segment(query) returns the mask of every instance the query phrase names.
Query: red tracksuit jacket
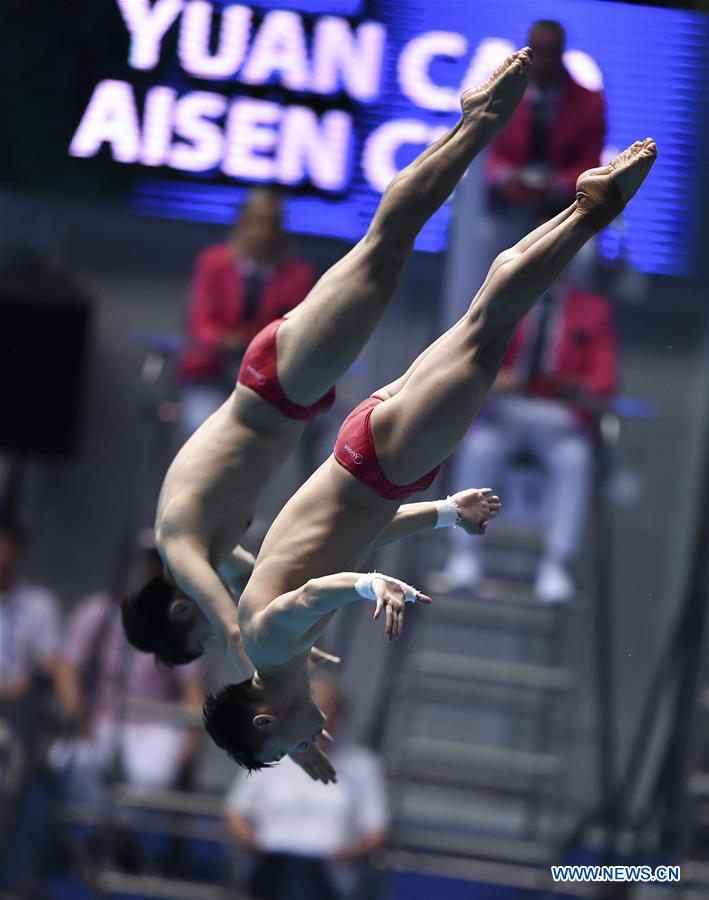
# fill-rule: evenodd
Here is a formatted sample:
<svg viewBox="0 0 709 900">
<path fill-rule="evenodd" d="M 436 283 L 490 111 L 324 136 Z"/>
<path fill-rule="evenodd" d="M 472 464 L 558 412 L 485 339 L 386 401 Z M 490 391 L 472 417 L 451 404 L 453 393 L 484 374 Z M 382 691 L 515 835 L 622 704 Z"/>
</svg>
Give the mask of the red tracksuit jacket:
<svg viewBox="0 0 709 900">
<path fill-rule="evenodd" d="M 612 396 L 617 386 L 618 368 L 615 332 L 610 304 L 604 297 L 569 286 L 551 328 L 549 369 L 535 378 L 528 392 L 530 396 L 556 396 L 560 386 L 566 383 L 579 384 L 599 400 Z M 524 350 L 533 320 L 529 315 L 518 326 L 502 364 L 503 369 L 516 367 Z"/>
<path fill-rule="evenodd" d="M 602 95 L 581 86 L 566 73 L 549 134 L 547 149 L 547 161 L 560 181 L 569 199 L 574 196 L 576 180 L 582 171 L 598 165 L 605 134 L 605 103 Z M 525 95 L 506 126 L 492 143 L 486 159 L 485 174 L 488 185 L 493 186 L 500 184 L 509 170 L 522 167 L 530 161 L 531 125 L 532 108 L 528 95 Z"/>
<path fill-rule="evenodd" d="M 244 279 L 239 270 L 234 249 L 229 243 L 208 247 L 198 257 L 192 282 L 192 291 L 187 323 L 187 335 L 194 343 L 204 345 L 192 347 L 183 353 L 179 366 L 180 377 L 186 381 L 222 377 L 225 367 L 216 344 L 226 332 L 237 329 L 244 332 L 248 341 L 272 320 L 283 315 L 303 300 L 314 283 L 314 272 L 305 261 L 295 258 L 285 259 L 275 266 L 263 284 L 254 316 L 247 321 L 244 317 Z"/>
</svg>

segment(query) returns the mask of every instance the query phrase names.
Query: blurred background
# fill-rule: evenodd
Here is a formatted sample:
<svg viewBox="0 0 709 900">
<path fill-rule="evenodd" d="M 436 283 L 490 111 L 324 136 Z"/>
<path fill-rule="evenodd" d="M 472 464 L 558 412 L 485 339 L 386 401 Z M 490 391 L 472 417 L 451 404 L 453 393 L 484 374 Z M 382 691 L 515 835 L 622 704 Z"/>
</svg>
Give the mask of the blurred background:
<svg viewBox="0 0 709 900">
<path fill-rule="evenodd" d="M 709 350 L 708 3 L 638 4 L 573 0 L 277 0 L 236 4 L 223 0 L 4 0 L 1 61 L 4 134 L 0 154 L 0 887 L 2 897 L 272 898 L 276 900 L 705 896 L 709 883 Z M 515 116 L 422 233 L 390 313 L 339 388 L 336 408 L 312 422 L 299 450 L 268 490 L 246 543 L 254 551 L 280 506 L 327 454 L 341 420 L 359 399 L 396 375 L 469 304 L 495 254 L 568 203 L 578 174 L 647 134 L 658 142 L 659 160 L 637 200 L 585 251 L 519 328 L 487 406 L 429 495 L 489 484 L 503 496 L 504 512 L 482 540 L 441 530 L 386 547 L 370 565 L 431 592 L 435 605 L 408 617 L 405 639 L 390 647 L 357 604 L 343 610 L 322 647 L 343 657 L 318 682 L 319 703 L 337 727 L 338 786 L 312 785 L 290 762 L 246 780 L 200 729 L 201 696 L 229 678 L 217 654 L 179 670 L 159 667 L 124 643 L 116 611 L 120 597 L 159 565 L 150 530 L 161 477 L 183 439 L 230 393 L 242 351 L 261 326 L 301 301 L 312 283 L 362 235 L 389 178 L 457 119 L 458 94 L 526 42 L 536 50 L 533 80 Z M 556 862 L 682 866 L 679 885 L 552 884 L 548 867 Z"/>
</svg>

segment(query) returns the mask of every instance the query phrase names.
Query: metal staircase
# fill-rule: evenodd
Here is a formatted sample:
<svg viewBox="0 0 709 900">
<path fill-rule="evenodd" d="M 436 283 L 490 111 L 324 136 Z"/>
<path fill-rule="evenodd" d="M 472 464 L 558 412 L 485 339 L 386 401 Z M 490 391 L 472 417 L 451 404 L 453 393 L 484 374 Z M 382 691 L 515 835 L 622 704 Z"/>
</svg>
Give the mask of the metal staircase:
<svg viewBox="0 0 709 900">
<path fill-rule="evenodd" d="M 573 731 L 575 680 L 567 661 L 574 652 L 583 602 L 564 608 L 545 606 L 534 599 L 530 585 L 538 548 L 536 536 L 516 530 L 497 530 L 490 539 L 487 568 L 494 573 L 512 571 L 516 578 L 487 578 L 474 595 L 459 592 L 444 597 L 437 593 L 425 625 L 407 634 L 409 651 L 389 714 L 390 725 L 382 745 L 392 784 L 395 853 L 394 864 L 398 868 L 515 887 L 546 888 L 567 801 L 567 768 Z"/>
</svg>

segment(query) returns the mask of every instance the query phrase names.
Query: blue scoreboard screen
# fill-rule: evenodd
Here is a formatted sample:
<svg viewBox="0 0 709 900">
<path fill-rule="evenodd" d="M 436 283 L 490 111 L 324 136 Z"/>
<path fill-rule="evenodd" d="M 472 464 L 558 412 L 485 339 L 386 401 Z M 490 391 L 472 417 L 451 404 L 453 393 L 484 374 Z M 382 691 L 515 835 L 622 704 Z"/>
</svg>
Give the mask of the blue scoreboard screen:
<svg viewBox="0 0 709 900">
<path fill-rule="evenodd" d="M 85 171 L 98 164 L 125 167 L 128 203 L 144 214 L 228 223 L 248 186 L 263 181 L 284 185 L 289 226 L 296 232 L 355 240 L 361 236 L 390 177 L 456 120 L 460 89 L 485 77 L 511 50 L 523 45 L 532 18 L 557 18 L 568 31 L 566 65 L 580 83 L 605 93 L 608 113 L 607 154 L 649 134 L 658 141 L 659 159 L 649 182 L 624 216 L 622 231 L 607 232 L 602 248 L 610 256 L 622 250 L 637 270 L 678 275 L 690 271 L 699 210 L 694 190 L 703 150 L 696 140 L 709 31 L 707 18 L 693 12 L 581 0 L 412 0 L 263 0 L 249 3 L 216 0 L 101 0 L 125 35 L 125 54 L 115 66 L 102 65 L 75 114 L 65 152 Z M 445 206 L 425 228 L 416 247 L 434 253 L 445 248 L 449 209 Z"/>
</svg>

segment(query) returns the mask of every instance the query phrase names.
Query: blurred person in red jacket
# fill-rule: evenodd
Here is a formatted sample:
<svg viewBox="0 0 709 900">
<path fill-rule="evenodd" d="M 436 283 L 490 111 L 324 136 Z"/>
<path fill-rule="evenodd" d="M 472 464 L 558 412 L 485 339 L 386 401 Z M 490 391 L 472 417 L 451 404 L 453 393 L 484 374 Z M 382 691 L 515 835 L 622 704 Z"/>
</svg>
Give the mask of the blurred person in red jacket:
<svg viewBox="0 0 709 900">
<path fill-rule="evenodd" d="M 563 63 L 566 35 L 562 26 L 553 20 L 537 20 L 530 28 L 527 41 L 534 53 L 531 78 L 524 97 L 509 122 L 492 143 L 485 164 L 485 177 L 492 216 L 493 237 L 489 255 L 495 254 L 518 239 L 536 219 L 552 216 L 574 199 L 576 179 L 586 169 L 598 166 L 605 134 L 605 106 L 602 94 L 584 88 L 573 79 Z"/>
<path fill-rule="evenodd" d="M 314 283 L 313 271 L 306 261 L 288 255 L 287 238 L 283 228 L 283 211 L 279 194 L 272 188 L 256 188 L 247 196 L 228 241 L 206 248 L 198 257 L 192 283 L 192 293 L 187 322 L 187 335 L 192 345 L 181 356 L 178 372 L 182 386 L 182 419 L 185 436 L 191 434 L 215 410 L 221 405 L 232 390 L 243 352 L 253 337 L 273 320 L 282 316 L 302 301 Z"/>
<path fill-rule="evenodd" d="M 507 467 L 522 453 L 531 454 L 546 473 L 544 550 L 537 573 L 535 593 L 542 602 L 561 603 L 571 600 L 576 592 L 571 570 L 578 556 L 584 528 L 592 474 L 592 437 L 588 426 L 594 410 L 602 409 L 616 388 L 617 354 L 611 305 L 604 297 L 577 288 L 567 276 L 553 287 L 519 325 L 508 350 L 485 412 L 457 453 L 453 478 L 453 490 L 466 483 L 485 483 L 497 489 Z M 452 534 L 450 551 L 444 571 L 438 575 L 439 589 L 475 588 L 483 576 L 483 542 L 465 541 L 457 534 Z"/>
</svg>

